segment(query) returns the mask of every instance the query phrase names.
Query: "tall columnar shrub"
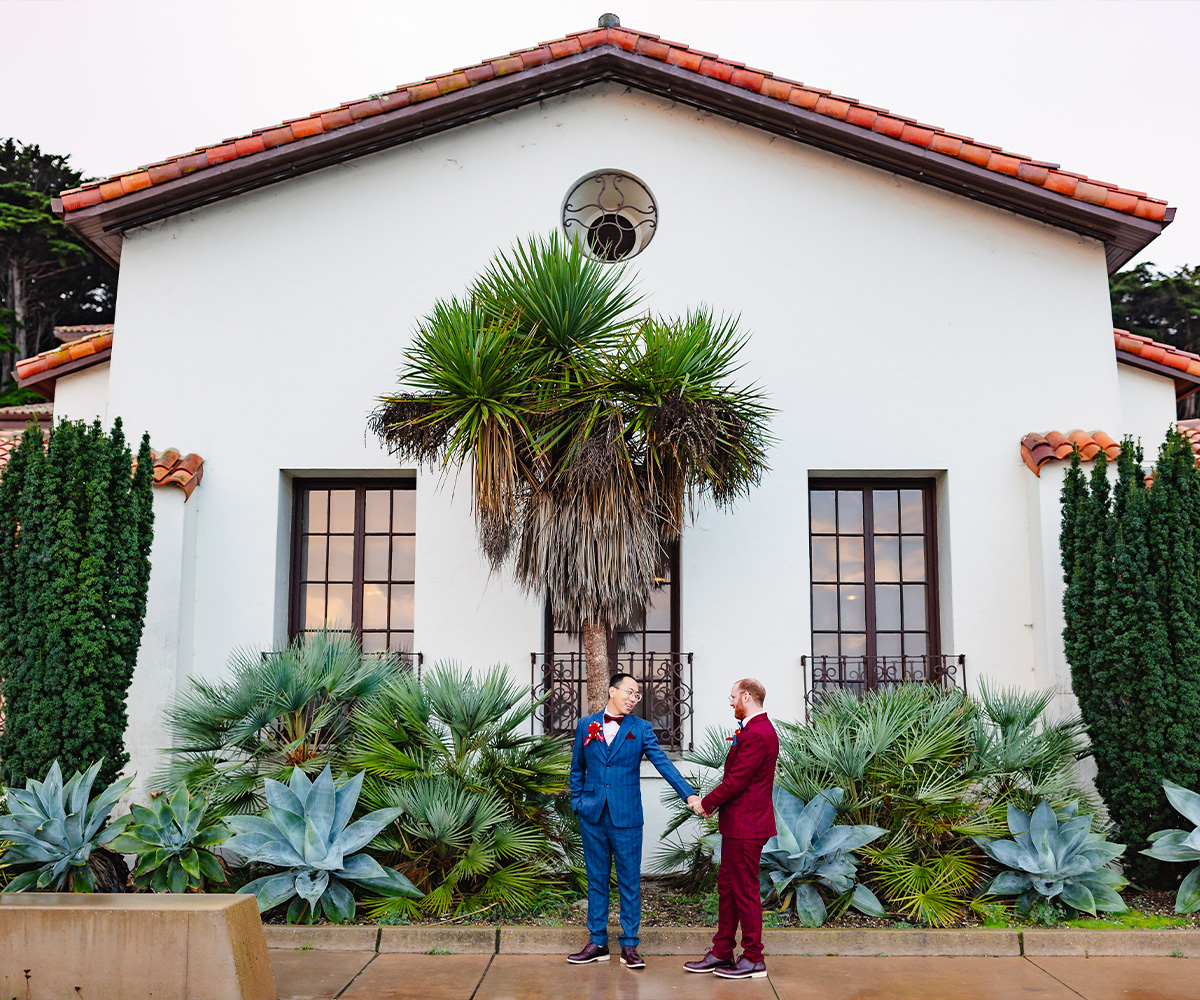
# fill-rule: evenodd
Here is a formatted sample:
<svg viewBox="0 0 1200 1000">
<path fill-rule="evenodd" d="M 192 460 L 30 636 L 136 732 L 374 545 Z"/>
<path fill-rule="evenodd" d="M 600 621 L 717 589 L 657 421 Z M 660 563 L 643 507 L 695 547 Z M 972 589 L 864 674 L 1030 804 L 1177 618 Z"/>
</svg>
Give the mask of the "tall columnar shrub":
<svg viewBox="0 0 1200 1000">
<path fill-rule="evenodd" d="M 99 783 L 112 783 L 129 759 L 122 744 L 127 721 L 126 699 L 142 634 L 150 569 L 149 557 L 152 535 L 152 459 L 147 436 L 142 438 L 135 469 L 119 418 L 107 434 L 99 423 L 60 422 L 45 441 L 36 426 L 25 431 L 0 481 L 0 691 L 4 699 L 4 720 L 0 740 L 0 774 L 9 786 L 42 776 L 57 758 L 69 769 L 84 769 L 94 760 L 105 759 Z"/>
<path fill-rule="evenodd" d="M 1077 452 L 1063 486 L 1061 549 L 1066 590 L 1064 642 L 1072 680 L 1097 764 L 1097 786 L 1119 831 L 1119 838 L 1130 846 L 1124 858 L 1131 878 L 1146 885 L 1170 882 L 1175 874 L 1159 862 L 1139 854 L 1152 832 L 1169 824 L 1170 810 L 1160 793 L 1163 779 L 1194 787 L 1200 773 L 1200 621 L 1200 474 L 1188 440 L 1172 429 L 1160 450 L 1150 485 L 1141 466 L 1142 452 L 1128 439 L 1124 440 L 1115 485 L 1110 487 L 1104 454 L 1099 455 L 1089 481 L 1084 477 Z"/>
</svg>

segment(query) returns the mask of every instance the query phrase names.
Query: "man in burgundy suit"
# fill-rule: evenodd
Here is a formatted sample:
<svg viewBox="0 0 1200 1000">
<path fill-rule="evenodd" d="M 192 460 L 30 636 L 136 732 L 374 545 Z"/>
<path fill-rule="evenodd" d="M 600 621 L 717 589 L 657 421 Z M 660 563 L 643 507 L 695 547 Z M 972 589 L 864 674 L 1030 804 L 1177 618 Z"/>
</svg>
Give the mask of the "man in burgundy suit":
<svg viewBox="0 0 1200 1000">
<path fill-rule="evenodd" d="M 734 683 L 729 699 L 739 726 L 731 740 L 721 783 L 693 809 L 699 814 L 719 813 L 719 831 L 722 837 L 718 885 L 718 926 L 711 948 L 701 960 L 684 964 L 686 971 L 734 979 L 766 977 L 762 940 L 762 911 L 759 874 L 761 852 L 767 840 L 776 833 L 772 795 L 779 745 L 777 735 L 764 710 L 765 690 L 759 681 L 749 678 Z M 742 928 L 742 956 L 734 961 L 737 924 Z"/>
</svg>

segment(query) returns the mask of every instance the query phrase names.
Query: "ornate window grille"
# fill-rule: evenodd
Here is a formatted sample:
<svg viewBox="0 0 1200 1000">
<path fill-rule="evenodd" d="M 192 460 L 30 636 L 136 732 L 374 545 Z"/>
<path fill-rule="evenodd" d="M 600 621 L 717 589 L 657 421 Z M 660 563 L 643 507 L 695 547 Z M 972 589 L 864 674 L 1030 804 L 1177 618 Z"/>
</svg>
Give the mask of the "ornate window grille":
<svg viewBox="0 0 1200 1000">
<path fill-rule="evenodd" d="M 657 228 L 658 212 L 656 201 L 646 185 L 631 175 L 617 170 L 607 170 L 588 175 L 576 183 L 565 198 L 562 208 L 562 227 L 568 238 L 578 241 L 590 256 L 607 261 L 622 261 L 637 255 L 649 244 Z"/>
</svg>

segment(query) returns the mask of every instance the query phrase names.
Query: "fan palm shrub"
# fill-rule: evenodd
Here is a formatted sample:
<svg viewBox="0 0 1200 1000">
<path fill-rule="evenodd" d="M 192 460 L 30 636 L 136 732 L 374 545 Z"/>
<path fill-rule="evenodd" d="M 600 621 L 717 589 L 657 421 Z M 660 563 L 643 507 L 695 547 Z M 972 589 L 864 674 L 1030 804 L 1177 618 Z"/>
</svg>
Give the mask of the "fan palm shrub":
<svg viewBox="0 0 1200 1000">
<path fill-rule="evenodd" d="M 167 712 L 167 728 L 172 744 L 166 751 L 167 763 L 153 776 L 152 787 L 163 791 L 185 786 L 194 794 L 208 798 L 214 816 L 258 813 L 265 805 L 264 780 L 287 781 L 295 767 L 314 777 L 327 765 L 340 770 L 344 752 L 355 734 L 357 717 L 363 703 L 392 678 L 407 670 L 405 663 L 389 654 L 364 655 L 355 637 L 335 632 L 320 632 L 298 638 L 281 651 L 266 653 L 250 648 L 234 651 L 227 676 L 217 681 L 193 677 L 187 690 Z"/>
<path fill-rule="evenodd" d="M 611 629 L 644 609 L 662 564 L 666 544 L 678 538 L 693 502 L 702 492 L 726 506 L 755 486 L 766 466 L 768 409 L 758 388 L 734 384 L 745 339 L 733 321 L 699 308 L 678 319 L 645 315 L 626 268 L 590 258 L 579 244 L 555 235 L 530 238 L 497 255 L 462 298 L 439 301 L 419 324 L 395 393 L 383 397 L 370 426 L 396 455 L 441 468 L 468 467 L 480 548 L 495 569 L 510 561 L 519 586 L 550 603 L 558 626 L 583 635 L 589 701 L 593 711 L 603 705 L 610 671 L 606 640 Z"/>
<path fill-rule="evenodd" d="M 451 663 L 439 663 L 419 679 L 410 674 L 395 677 L 362 709 L 358 734 L 346 757 L 349 766 L 367 771 L 361 798 L 366 809 L 398 809 L 398 816 L 372 843 L 372 851 L 406 875 L 425 895 L 419 902 L 401 897 L 377 900 L 371 911 L 377 917 L 417 913 L 464 913 L 484 907 L 516 908 L 529 903 L 546 885 L 560 880 L 564 867 L 579 862 L 578 834 L 564 797 L 570 761 L 570 744 L 564 737 L 530 734 L 530 720 L 534 705 L 528 690 L 516 683 L 503 666 L 480 674 Z"/>
<path fill-rule="evenodd" d="M 1060 804 L 1084 798 L 1074 786 L 1074 761 L 1088 750 L 1078 721 L 1052 722 L 1043 717 L 1051 699 L 1047 692 L 1029 695 L 983 687 L 978 703 L 960 691 L 928 685 L 904 685 L 872 692 L 861 699 L 846 691 L 832 692 L 814 707 L 808 724 L 778 723 L 782 741 L 777 780 L 805 801 L 827 787 L 844 788 L 843 821 L 884 827 L 890 836 L 862 849 L 865 877 L 893 910 L 918 923 L 941 925 L 955 920 L 982 889 L 993 866 L 972 837 L 1002 835 L 1009 804 L 1030 810 L 1042 796 Z"/>
</svg>

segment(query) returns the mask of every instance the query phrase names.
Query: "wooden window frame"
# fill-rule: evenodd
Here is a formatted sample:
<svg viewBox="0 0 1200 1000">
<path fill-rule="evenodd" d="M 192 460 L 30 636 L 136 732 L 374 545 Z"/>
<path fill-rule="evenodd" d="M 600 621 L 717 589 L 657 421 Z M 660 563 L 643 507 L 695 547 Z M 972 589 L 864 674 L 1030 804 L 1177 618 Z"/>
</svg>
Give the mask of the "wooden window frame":
<svg viewBox="0 0 1200 1000">
<path fill-rule="evenodd" d="M 864 569 L 866 639 L 865 668 L 873 675 L 878 655 L 877 646 L 874 541 L 873 503 L 870 495 L 873 490 L 921 490 L 923 497 L 923 531 L 925 556 L 927 644 L 925 656 L 933 663 L 941 654 L 940 609 L 938 567 L 937 510 L 937 483 L 933 478 L 886 477 L 811 477 L 808 482 L 807 507 L 808 511 L 810 644 L 814 635 L 815 613 L 813 602 L 812 568 L 813 564 L 811 494 L 816 491 L 861 490 L 864 498 L 863 513 Z"/>
<path fill-rule="evenodd" d="M 300 633 L 301 606 L 303 599 L 303 538 L 305 534 L 304 513 L 304 499 L 309 492 L 325 490 L 354 490 L 353 568 L 352 583 L 350 632 L 361 641 L 362 629 L 365 552 L 366 548 L 366 492 L 371 489 L 406 489 L 415 491 L 417 481 L 412 477 L 388 478 L 325 477 L 296 477 L 292 482 L 292 522 L 290 551 L 288 637 L 294 640 Z M 399 537 L 393 532 L 391 537 Z"/>
</svg>

